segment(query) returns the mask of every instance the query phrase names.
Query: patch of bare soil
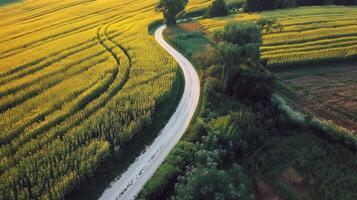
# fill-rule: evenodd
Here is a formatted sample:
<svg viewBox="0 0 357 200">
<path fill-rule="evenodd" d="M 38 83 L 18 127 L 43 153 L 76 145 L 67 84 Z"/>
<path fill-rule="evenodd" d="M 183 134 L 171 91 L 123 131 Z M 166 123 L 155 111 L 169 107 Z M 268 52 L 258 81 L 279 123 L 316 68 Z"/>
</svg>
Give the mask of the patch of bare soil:
<svg viewBox="0 0 357 200">
<path fill-rule="evenodd" d="M 299 106 L 303 107 L 306 111 L 318 117 L 336 124 L 352 131 L 357 131 L 357 66 L 352 66 L 336 72 L 324 73 L 323 72 L 317 73 L 313 73 L 310 75 L 307 70 L 303 74 L 291 79 L 282 80 L 298 94 L 299 98 L 294 102 Z"/>
</svg>

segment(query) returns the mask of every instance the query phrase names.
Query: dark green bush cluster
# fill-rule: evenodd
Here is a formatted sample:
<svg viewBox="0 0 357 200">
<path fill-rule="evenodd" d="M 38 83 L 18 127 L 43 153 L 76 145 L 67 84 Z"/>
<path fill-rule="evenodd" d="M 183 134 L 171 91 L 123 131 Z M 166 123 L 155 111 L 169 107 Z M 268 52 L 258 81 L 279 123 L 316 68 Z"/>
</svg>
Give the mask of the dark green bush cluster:
<svg viewBox="0 0 357 200">
<path fill-rule="evenodd" d="M 274 80 L 272 75 L 260 62 L 260 49 L 262 38 L 261 31 L 261 27 L 254 23 L 242 23 L 231 21 L 225 25 L 223 30 L 214 33 L 213 38 L 217 43 L 216 47 L 223 67 L 223 71 L 221 77 L 222 90 L 229 95 L 240 99 L 244 99 L 246 98 L 252 101 L 265 101 L 269 100 L 274 89 Z"/>
<path fill-rule="evenodd" d="M 224 0 L 214 0 L 207 10 L 204 15 L 204 17 L 212 17 L 225 16 L 229 14 L 229 11 L 226 4 Z"/>
<path fill-rule="evenodd" d="M 308 131 L 307 133 L 294 134 L 289 137 L 282 137 L 269 141 L 250 158 L 249 165 L 251 170 L 250 174 L 259 174 L 260 177 L 281 190 L 281 196 L 285 199 L 357 199 L 357 188 L 354 186 L 357 184 L 356 167 L 357 165 L 356 154 L 348 150 L 344 147 L 338 144 L 332 144 L 318 138 Z M 293 171 L 302 181 L 300 185 L 310 191 L 310 195 L 307 190 L 304 193 L 298 192 L 293 189 L 281 179 L 281 174 L 289 170 Z"/>
<path fill-rule="evenodd" d="M 270 10 L 286 8 L 299 6 L 320 5 L 329 5 L 333 4 L 338 5 L 355 5 L 357 4 L 357 0 L 247 0 L 246 5 L 246 10 L 251 11 L 255 11 Z"/>
<path fill-rule="evenodd" d="M 219 170 L 213 167 L 201 168 L 195 169 L 189 172 L 186 177 L 183 178 L 176 188 L 176 195 L 175 199 L 180 200 L 199 200 L 203 199 L 210 200 L 218 199 L 223 200 L 247 200 L 252 199 L 249 189 L 244 183 L 247 180 L 249 180 L 247 176 L 243 171 L 242 167 L 238 165 L 234 165 L 231 169 L 227 170 Z"/>
</svg>

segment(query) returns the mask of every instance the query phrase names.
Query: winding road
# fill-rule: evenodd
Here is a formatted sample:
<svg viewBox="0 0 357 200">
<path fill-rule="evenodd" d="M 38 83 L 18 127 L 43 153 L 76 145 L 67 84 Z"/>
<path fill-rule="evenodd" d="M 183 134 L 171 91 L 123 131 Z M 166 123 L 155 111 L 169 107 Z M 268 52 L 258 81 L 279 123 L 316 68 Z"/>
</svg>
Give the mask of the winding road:
<svg viewBox="0 0 357 200">
<path fill-rule="evenodd" d="M 102 194 L 99 200 L 132 200 L 138 194 L 145 184 L 159 167 L 171 150 L 180 139 L 186 130 L 193 116 L 199 101 L 200 89 L 200 83 L 198 75 L 193 66 L 186 58 L 167 43 L 163 38 L 163 32 L 166 26 L 162 24 L 155 32 L 155 39 L 166 51 L 174 57 L 180 66 L 183 72 L 185 83 L 183 95 L 175 112 L 152 144 L 145 149 L 141 155 L 136 158 L 135 162 L 130 165 L 129 167 L 121 176 L 114 180 Z"/>
</svg>

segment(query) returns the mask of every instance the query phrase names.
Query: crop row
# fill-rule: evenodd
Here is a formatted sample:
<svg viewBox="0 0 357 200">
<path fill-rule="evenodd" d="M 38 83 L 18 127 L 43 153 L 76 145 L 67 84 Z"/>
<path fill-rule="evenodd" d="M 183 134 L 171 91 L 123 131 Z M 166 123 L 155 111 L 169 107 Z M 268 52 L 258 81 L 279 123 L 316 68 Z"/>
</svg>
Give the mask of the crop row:
<svg viewBox="0 0 357 200">
<path fill-rule="evenodd" d="M 271 67 L 277 66 L 298 65 L 312 62 L 317 63 L 324 63 L 332 61 L 338 61 L 348 59 L 355 59 L 357 56 L 356 48 L 357 42 L 357 24 L 355 17 L 357 14 L 357 9 L 354 7 L 346 7 L 334 6 L 322 7 L 307 7 L 284 10 L 268 11 L 257 14 L 238 14 L 234 18 L 241 21 L 254 21 L 262 17 L 270 17 L 275 18 L 284 26 L 283 30 L 279 32 L 265 33 L 263 36 L 262 57 L 268 60 L 267 64 Z M 225 18 L 218 18 L 216 19 L 205 19 L 200 21 L 200 24 L 209 31 L 213 31 L 222 27 L 225 22 Z"/>
</svg>

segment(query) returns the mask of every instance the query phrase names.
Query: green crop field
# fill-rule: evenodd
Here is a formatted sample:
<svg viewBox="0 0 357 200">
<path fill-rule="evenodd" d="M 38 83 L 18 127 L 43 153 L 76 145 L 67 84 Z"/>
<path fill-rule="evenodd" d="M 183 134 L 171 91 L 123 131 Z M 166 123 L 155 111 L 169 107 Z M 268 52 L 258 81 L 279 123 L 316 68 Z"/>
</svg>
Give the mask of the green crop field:
<svg viewBox="0 0 357 200">
<path fill-rule="evenodd" d="M 227 19 L 246 20 L 256 20 L 262 17 L 275 18 L 282 23 L 284 28 L 281 32 L 274 32 L 265 34 L 263 38 L 262 57 L 268 59 L 268 66 L 272 68 L 280 66 L 284 67 L 295 65 L 318 63 L 328 63 L 332 61 L 343 61 L 357 59 L 357 7 L 329 6 L 315 6 L 313 7 L 303 7 L 248 14 L 237 14 Z M 222 27 L 227 18 L 217 18 L 213 19 L 204 19 L 199 22 L 207 30 L 212 31 Z"/>
</svg>

